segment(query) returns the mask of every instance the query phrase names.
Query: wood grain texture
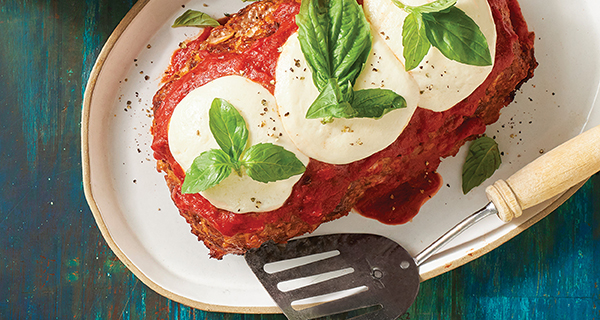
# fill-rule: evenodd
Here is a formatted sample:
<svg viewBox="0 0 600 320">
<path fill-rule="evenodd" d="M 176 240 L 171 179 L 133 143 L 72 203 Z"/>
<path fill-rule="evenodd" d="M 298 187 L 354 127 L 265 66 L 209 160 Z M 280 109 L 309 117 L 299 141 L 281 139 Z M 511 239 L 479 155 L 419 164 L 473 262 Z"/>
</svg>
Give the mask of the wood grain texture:
<svg viewBox="0 0 600 320">
<path fill-rule="evenodd" d="M 248 319 L 283 320 L 282 315 L 248 315 L 212 313 L 190 308 L 162 297 L 146 287 L 116 258 L 101 236 L 83 195 L 82 187 L 79 132 L 83 91 L 94 62 L 108 36 L 134 3 L 126 0 L 75 0 L 71 1 L 31 0 L 0 0 L 0 105 L 3 115 L 0 119 L 0 148 L 4 163 L 0 168 L 0 319 Z M 568 201 L 548 217 L 499 248 L 471 263 L 423 283 L 418 298 L 403 319 L 599 319 L 600 240 L 600 175 L 595 175 Z"/>
<path fill-rule="evenodd" d="M 587 179 L 592 175 L 600 171 L 600 125 L 599 125 L 565 142 L 539 157 L 509 177 L 506 181 L 500 179 L 486 189 L 487 198 L 496 205 L 500 219 L 506 222 L 520 216 L 523 210 L 530 208 L 563 193 L 577 184 Z"/>
</svg>

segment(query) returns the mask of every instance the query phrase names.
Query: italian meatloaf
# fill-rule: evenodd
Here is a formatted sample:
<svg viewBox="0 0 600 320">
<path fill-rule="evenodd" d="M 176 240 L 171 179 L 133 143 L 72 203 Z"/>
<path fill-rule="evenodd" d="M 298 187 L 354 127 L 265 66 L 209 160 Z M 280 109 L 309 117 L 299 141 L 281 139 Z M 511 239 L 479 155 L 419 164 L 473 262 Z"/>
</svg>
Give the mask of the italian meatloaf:
<svg viewBox="0 0 600 320">
<path fill-rule="evenodd" d="M 489 0 L 497 30 L 497 46 L 493 70 L 484 82 L 468 97 L 447 111 L 437 112 L 417 108 L 410 122 L 398 139 L 389 147 L 362 160 L 343 165 L 328 164 L 311 159 L 304 174 L 295 185 L 290 196 L 281 208 L 268 212 L 238 214 L 216 208 L 199 194 L 181 194 L 181 186 L 186 174 L 170 153 L 167 135 L 170 116 L 178 103 L 188 92 L 217 78 L 229 75 L 241 75 L 260 84 L 273 93 L 275 68 L 280 48 L 296 29 L 295 18 L 300 6 L 299 0 L 267 0 L 254 3 L 221 21 L 221 26 L 205 29 L 196 39 L 181 43 L 164 75 L 163 85 L 153 99 L 154 119 L 152 130 L 154 138 L 152 146 L 159 171 L 163 171 L 173 199 L 181 214 L 191 226 L 192 231 L 210 250 L 210 256 L 219 259 L 228 253 L 241 254 L 268 241 L 283 242 L 293 237 L 314 231 L 320 224 L 342 217 L 354 207 L 362 214 L 389 224 L 403 223 L 410 220 L 418 211 L 420 207 L 439 187 L 441 180 L 436 172 L 441 158 L 454 155 L 464 143 L 484 133 L 486 125 L 497 121 L 501 108 L 512 101 L 515 92 L 523 82 L 532 77 L 536 63 L 533 52 L 533 33 L 529 32 L 516 0 Z"/>
</svg>

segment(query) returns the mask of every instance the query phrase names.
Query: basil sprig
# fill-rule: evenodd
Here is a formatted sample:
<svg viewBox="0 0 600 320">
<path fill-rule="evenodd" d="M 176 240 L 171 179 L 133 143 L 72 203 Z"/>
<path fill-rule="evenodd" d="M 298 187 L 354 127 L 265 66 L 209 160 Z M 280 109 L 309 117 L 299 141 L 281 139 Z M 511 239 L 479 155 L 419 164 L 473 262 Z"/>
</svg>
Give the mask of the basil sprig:
<svg viewBox="0 0 600 320">
<path fill-rule="evenodd" d="M 494 172 L 498 169 L 501 163 L 501 159 L 498 145 L 495 140 L 487 136 L 483 136 L 472 142 L 469 149 L 465 164 L 463 165 L 462 182 L 462 188 L 464 195 L 472 189 L 480 185 L 487 179 L 492 176 Z"/>
<path fill-rule="evenodd" d="M 207 26 L 215 27 L 220 25 L 218 21 L 212 18 L 208 14 L 195 10 L 189 9 L 185 12 L 174 21 L 172 28 L 181 27 L 209 27 Z"/>
<path fill-rule="evenodd" d="M 254 180 L 265 183 L 279 180 L 283 180 L 295 175 L 301 174 L 305 171 L 305 167 L 295 154 L 279 146 L 269 143 L 262 143 L 251 146 L 247 149 L 248 139 L 248 130 L 245 121 L 236 108 L 224 99 L 216 98 L 212 103 L 209 112 L 209 127 L 218 144 L 221 149 L 211 149 L 202 153 L 195 158 L 190 169 L 186 172 L 186 176 L 182 185 L 182 193 L 197 193 L 208 189 L 218 184 L 230 175 L 233 170 L 241 177 L 244 172 Z"/>
<path fill-rule="evenodd" d="M 371 50 L 372 38 L 369 25 L 360 6 L 355 0 L 302 0 L 300 11 L 296 16 L 296 22 L 299 28 L 298 33 L 302 51 L 312 72 L 313 81 L 320 93 L 306 113 L 306 118 L 311 119 L 321 118 L 323 123 L 330 122 L 335 118 L 351 118 L 358 117 L 379 118 L 391 110 L 407 107 L 404 98 L 390 90 L 384 89 L 370 89 L 354 91 L 353 87 L 357 78 L 361 72 Z"/>
<path fill-rule="evenodd" d="M 404 22 L 402 31 L 404 48 L 403 53 L 405 60 L 405 70 L 410 71 L 418 66 L 432 46 L 436 47 L 446 58 L 465 64 L 479 66 L 487 66 L 492 64 L 492 58 L 485 35 L 481 31 L 478 25 L 463 11 L 455 6 L 457 0 L 440 0 L 420 6 L 410 6 L 402 4 L 399 0 L 392 0 L 394 4 L 409 13 Z"/>
</svg>

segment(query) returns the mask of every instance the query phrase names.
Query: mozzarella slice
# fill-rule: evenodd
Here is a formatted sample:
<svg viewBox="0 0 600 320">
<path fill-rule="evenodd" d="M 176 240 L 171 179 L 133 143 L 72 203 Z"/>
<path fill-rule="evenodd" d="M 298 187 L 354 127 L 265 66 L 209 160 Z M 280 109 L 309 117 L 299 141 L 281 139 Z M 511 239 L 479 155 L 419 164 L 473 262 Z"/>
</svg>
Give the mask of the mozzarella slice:
<svg viewBox="0 0 600 320">
<path fill-rule="evenodd" d="M 285 129 L 299 150 L 310 157 L 323 162 L 334 164 L 344 164 L 363 159 L 385 148 L 395 141 L 408 123 L 416 108 L 419 97 L 419 91 L 416 83 L 409 74 L 404 71 L 404 67 L 396 58 L 380 37 L 373 33 L 373 47 L 363 70 L 356 81 L 354 89 L 381 88 L 390 89 L 404 97 L 408 107 L 391 111 L 379 119 L 362 118 L 346 119 L 334 119 L 332 123 L 322 124 L 320 119 L 305 119 L 306 112 L 319 93 L 312 80 L 312 74 L 302 53 L 297 34 L 292 35 L 284 45 L 276 67 L 276 75 L 275 96 Z"/>
<path fill-rule="evenodd" d="M 176 107 L 170 119 L 168 135 L 170 150 L 175 159 L 186 171 L 191 167 L 193 160 L 203 152 L 212 149 L 220 149 L 209 128 L 209 109 L 214 98 L 220 98 L 224 99 L 233 105 L 245 119 L 249 132 L 248 147 L 260 143 L 271 143 L 279 145 L 292 152 L 306 165 L 309 159 L 299 151 L 285 133 L 277 111 L 275 99 L 265 88 L 260 85 L 240 76 L 226 76 L 215 80 L 190 92 Z M 236 213 L 259 212 L 269 211 L 281 207 L 291 193 L 292 188 L 302 175 L 297 175 L 285 180 L 267 183 L 255 181 L 246 175 L 239 176 L 233 172 L 230 176 L 217 185 L 200 194 L 217 207 Z"/>
<path fill-rule="evenodd" d="M 418 84 L 422 94 L 419 104 L 420 107 L 436 111 L 443 111 L 450 108 L 470 95 L 477 87 L 483 83 L 491 71 L 493 66 L 471 66 L 447 59 L 437 48 L 432 47 L 421 63 L 421 64 L 410 72 Z M 382 37 L 399 59 L 404 63 L 402 39 L 402 26 L 408 13 L 394 5 L 391 0 L 364 0 L 363 5 L 365 14 L 372 26 Z M 495 58 L 496 36 L 495 25 L 489 4 L 486 0 L 458 0 L 455 6 L 462 10 L 477 23 L 487 40 L 492 58 Z M 421 0 L 402 0 L 406 5 L 417 6 L 433 1 Z"/>
</svg>

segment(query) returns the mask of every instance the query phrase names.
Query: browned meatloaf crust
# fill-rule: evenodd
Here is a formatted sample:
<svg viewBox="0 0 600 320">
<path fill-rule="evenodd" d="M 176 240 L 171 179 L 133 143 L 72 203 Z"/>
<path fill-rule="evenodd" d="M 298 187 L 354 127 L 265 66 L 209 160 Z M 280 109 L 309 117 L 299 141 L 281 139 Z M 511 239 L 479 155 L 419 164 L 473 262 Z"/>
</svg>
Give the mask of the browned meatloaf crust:
<svg viewBox="0 0 600 320">
<path fill-rule="evenodd" d="M 219 258 L 228 253 L 240 254 L 269 240 L 283 242 L 292 237 L 313 231 L 322 223 L 345 216 L 353 206 L 362 211 L 401 189 L 406 202 L 413 205 L 409 216 L 400 217 L 391 210 L 378 219 L 385 223 L 397 223 L 416 214 L 421 203 L 414 204 L 420 190 L 434 184 L 433 179 L 441 158 L 454 155 L 465 142 L 482 134 L 486 125 L 495 122 L 499 116 L 500 109 L 512 101 L 516 89 L 532 75 L 537 64 L 533 54 L 533 33 L 529 32 L 516 0 L 489 0 L 496 23 L 498 37 L 494 69 L 485 82 L 470 96 L 446 112 L 435 112 L 418 108 L 402 135 L 388 148 L 365 159 L 346 165 L 333 165 L 311 160 L 304 175 L 294 187 L 292 194 L 282 208 L 270 212 L 239 215 L 216 208 L 198 194 L 182 196 L 180 189 L 185 174 L 170 153 L 166 136 L 169 118 L 178 101 L 188 92 L 218 77 L 231 74 L 242 74 L 273 92 L 276 50 L 296 28 L 293 18 L 299 7 L 298 2 L 291 0 L 268 0 L 254 3 L 230 17 L 224 25 L 216 28 L 207 28 L 197 39 L 183 43 L 173 56 L 172 62 L 163 79 L 165 83 L 154 98 L 153 148 L 159 171 L 163 171 L 173 199 L 181 214 L 192 227 L 192 231 L 209 248 L 211 257 Z"/>
</svg>

